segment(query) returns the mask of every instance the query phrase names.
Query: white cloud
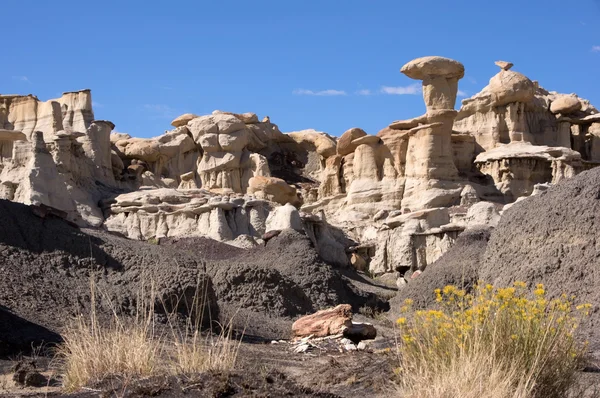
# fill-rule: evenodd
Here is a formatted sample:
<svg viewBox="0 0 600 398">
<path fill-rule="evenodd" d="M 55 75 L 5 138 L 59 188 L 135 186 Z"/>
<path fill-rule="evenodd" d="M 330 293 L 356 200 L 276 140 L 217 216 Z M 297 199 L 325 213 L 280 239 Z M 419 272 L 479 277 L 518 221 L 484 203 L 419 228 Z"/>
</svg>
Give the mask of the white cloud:
<svg viewBox="0 0 600 398">
<path fill-rule="evenodd" d="M 422 86 L 417 83 L 406 86 L 400 86 L 396 87 L 386 86 L 382 86 L 380 91 L 385 94 L 396 95 L 419 95 L 422 91 Z"/>
<path fill-rule="evenodd" d="M 363 89 L 356 91 L 356 95 L 367 96 L 371 95 L 373 94 L 371 90 L 367 89 Z"/>
<path fill-rule="evenodd" d="M 458 90 L 457 95 L 459 97 L 468 97 L 468 93 L 464 91 L 460 90 Z"/>
<path fill-rule="evenodd" d="M 27 76 L 12 76 L 12 79 L 24 82 L 31 83 L 31 82 Z"/>
<path fill-rule="evenodd" d="M 104 106 L 103 104 L 93 101 L 92 102 L 92 106 L 98 108 L 100 108 Z"/>
<path fill-rule="evenodd" d="M 595 45 L 594 47 L 593 45 L 591 51 L 594 52 L 600 52 L 600 45 Z"/>
<path fill-rule="evenodd" d="M 343 96 L 348 94 L 345 91 L 341 90 L 337 90 L 331 89 L 316 91 L 304 89 L 297 89 L 293 91 L 294 96 L 295 95 L 301 95 L 324 96 Z"/>
<path fill-rule="evenodd" d="M 155 117 L 160 118 L 173 118 L 177 117 L 181 113 L 167 105 L 163 104 L 143 104 L 143 108 L 153 113 Z"/>
</svg>

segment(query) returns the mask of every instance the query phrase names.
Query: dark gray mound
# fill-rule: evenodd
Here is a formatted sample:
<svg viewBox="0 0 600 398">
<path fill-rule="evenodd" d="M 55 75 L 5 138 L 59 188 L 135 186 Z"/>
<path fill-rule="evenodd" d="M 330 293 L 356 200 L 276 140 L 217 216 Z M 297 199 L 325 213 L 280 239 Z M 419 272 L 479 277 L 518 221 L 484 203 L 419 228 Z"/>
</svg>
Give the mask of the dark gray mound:
<svg viewBox="0 0 600 398">
<path fill-rule="evenodd" d="M 319 257 L 310 240 L 307 236 L 292 230 L 285 230 L 267 242 L 266 247 L 260 246 L 250 250 L 241 249 L 218 242 L 212 242 L 222 250 L 219 261 L 205 261 L 206 272 L 210 275 L 220 308 L 229 317 L 236 315 L 237 320 L 236 324 L 246 329 L 246 333 L 271 338 L 281 338 L 288 337 L 292 317 L 312 312 L 341 303 L 350 303 L 356 311 L 364 305 L 381 305 L 374 295 L 358 289 L 337 269 L 327 264 Z M 207 238 L 186 238 L 173 243 L 191 253 L 197 250 L 204 254 Z"/>
<path fill-rule="evenodd" d="M 419 276 L 408 284 L 391 303 L 392 310 L 397 311 L 405 297 L 413 299 L 417 307 L 429 306 L 434 302 L 433 289 L 449 284 L 461 285 L 464 281 L 467 287 L 475 281 L 480 280 L 501 287 L 510 285 L 516 281 L 526 282 L 530 287 L 542 282 L 552 298 L 563 293 L 576 296 L 579 303 L 591 303 L 594 307 L 591 317 L 581 326 L 582 332 L 589 341 L 594 352 L 600 352 L 600 167 L 563 181 L 545 192 L 515 204 L 503 214 L 499 224 L 491 233 L 483 231 L 464 232 L 453 247 Z"/>
<path fill-rule="evenodd" d="M 114 310 L 122 314 L 133 314 L 136 310 L 136 302 L 140 294 L 154 295 L 158 311 L 185 315 L 204 314 L 203 324 L 207 325 L 211 318 L 218 318 L 218 308 L 210 278 L 206 275 L 203 262 L 183 252 L 142 242 L 131 241 L 99 231 L 78 229 L 57 218 L 40 218 L 34 215 L 28 206 L 0 200 L 0 299 L 1 318 L 11 319 L 10 323 L 0 322 L 0 345 L 7 356 L 11 350 L 19 350 L 30 345 L 59 340 L 58 332 L 74 316 L 89 311 L 91 302 L 91 282 L 95 286 L 100 318 L 106 320 Z M 204 310 L 192 313 L 193 297 L 199 289 L 206 298 Z"/>
<path fill-rule="evenodd" d="M 590 333 L 590 341 L 596 350 L 600 348 L 600 312 L 598 312 L 600 305 L 600 167 L 580 174 L 574 178 L 561 182 L 544 193 L 529 198 L 512 206 L 503 216 L 497 228 L 492 235 L 480 271 L 480 278 L 498 285 L 507 285 L 517 280 L 533 284 L 541 283 L 545 284 L 549 293 L 557 295 L 563 293 L 576 295 L 580 302 L 593 304 L 594 311 L 585 329 Z"/>
<path fill-rule="evenodd" d="M 399 315 L 399 309 L 406 298 L 413 299 L 415 308 L 425 308 L 435 303 L 435 297 L 434 290 L 449 285 L 459 286 L 468 290 L 477 282 L 479 264 L 485 252 L 491 233 L 490 229 L 477 229 L 467 230 L 460 235 L 454 245 L 436 261 L 427 267 L 421 275 L 409 281 L 408 285 L 401 289 L 396 297 L 390 301 L 391 312 L 390 317 L 396 319 Z"/>
<path fill-rule="evenodd" d="M 239 312 L 247 321 L 250 330 L 258 334 L 265 332 L 270 338 L 287 334 L 290 318 L 336 304 L 349 303 L 357 310 L 366 303 L 374 301 L 373 294 L 360 292 L 334 268 L 321 261 L 307 238 L 293 231 L 284 231 L 266 246 L 247 251 L 207 239 L 185 239 L 158 245 L 125 239 L 99 230 L 77 229 L 60 219 L 36 217 L 28 206 L 0 200 L 0 318 L 0 348 L 4 347 L 5 356 L 42 341 L 56 341 L 63 326 L 73 317 L 90 309 L 90 281 L 95 283 L 101 318 L 106 319 L 114 310 L 122 314 L 134 314 L 139 293 L 156 294 L 156 311 L 188 315 L 203 314 L 203 323 Z M 196 312 L 192 312 L 194 296 L 199 293 L 205 304 Z"/>
</svg>

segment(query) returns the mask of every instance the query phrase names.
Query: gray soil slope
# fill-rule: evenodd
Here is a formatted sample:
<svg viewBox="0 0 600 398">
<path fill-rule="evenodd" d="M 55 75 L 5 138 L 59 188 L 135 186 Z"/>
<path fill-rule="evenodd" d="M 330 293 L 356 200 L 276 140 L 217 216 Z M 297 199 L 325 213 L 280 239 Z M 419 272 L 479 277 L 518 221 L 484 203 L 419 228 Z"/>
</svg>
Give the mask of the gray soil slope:
<svg viewBox="0 0 600 398">
<path fill-rule="evenodd" d="M 508 285 L 515 281 L 524 281 L 532 285 L 543 282 L 550 294 L 558 295 L 562 293 L 576 296 L 579 303 L 591 303 L 594 307 L 591 317 L 582 329 L 586 331 L 594 352 L 600 349 L 600 273 L 600 168 L 595 168 L 556 185 L 544 193 L 529 198 L 512 206 L 503 216 L 498 226 L 492 235 L 479 271 L 479 278 L 498 285 Z"/>
<path fill-rule="evenodd" d="M 193 306 L 193 298 L 198 292 L 205 298 L 202 312 L 205 324 L 211 319 L 226 320 L 228 315 L 238 313 L 248 321 L 244 325 L 250 333 L 262 334 L 266 338 L 286 337 L 293 317 L 343 302 L 352 304 L 356 310 L 366 304 L 379 302 L 373 294 L 359 290 L 336 269 L 320 260 L 307 238 L 292 231 L 284 231 L 265 246 L 250 250 L 244 250 L 206 239 L 171 242 L 159 245 L 125 239 L 99 230 L 77 229 L 60 219 L 36 217 L 28 206 L 7 201 L 0 201 L 0 330 L 0 357 L 31 348 L 31 344 L 58 340 L 61 328 L 75 315 L 89 311 L 91 299 L 89 282 L 94 281 L 101 316 L 107 317 L 113 309 L 122 314 L 134 314 L 139 293 L 153 291 L 156 297 L 157 311 L 188 314 Z"/>
</svg>

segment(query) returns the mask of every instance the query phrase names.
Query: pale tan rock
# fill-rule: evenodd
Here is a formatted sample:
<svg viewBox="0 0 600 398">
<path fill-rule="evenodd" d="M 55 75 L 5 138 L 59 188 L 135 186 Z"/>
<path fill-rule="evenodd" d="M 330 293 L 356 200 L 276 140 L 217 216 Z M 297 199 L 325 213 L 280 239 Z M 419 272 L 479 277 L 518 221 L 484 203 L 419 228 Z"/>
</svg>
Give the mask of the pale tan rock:
<svg viewBox="0 0 600 398">
<path fill-rule="evenodd" d="M 264 224 L 268 215 L 268 203 L 259 200 L 247 201 L 240 197 L 238 201 L 233 201 L 229 198 L 198 189 L 184 190 L 163 188 L 137 191 L 117 196 L 109 209 L 109 216 L 104 226 L 110 231 L 118 232 L 132 239 L 145 240 L 150 238 L 203 236 L 222 241 L 232 240 L 241 235 L 257 235 L 264 233 Z"/>
<path fill-rule="evenodd" d="M 429 56 L 415 59 L 406 64 L 401 68 L 401 72 L 411 78 L 418 80 L 426 80 L 434 76 L 438 76 L 446 78 L 452 78 L 461 79 L 464 75 L 464 66 L 459 62 L 451 59 L 438 56 Z"/>
<path fill-rule="evenodd" d="M 211 113 L 214 115 L 223 114 L 232 115 L 246 124 L 254 124 L 259 122 L 259 120 L 256 114 L 252 113 L 249 112 L 240 114 L 236 113 L 228 112 L 217 110 L 216 110 Z"/>
<path fill-rule="evenodd" d="M 188 122 L 188 127 L 195 141 L 199 144 L 199 139 L 206 134 L 228 134 L 230 133 L 244 130 L 245 124 L 234 115 L 220 113 L 212 115 L 198 117 Z M 216 152 L 216 148 L 213 148 Z"/>
<path fill-rule="evenodd" d="M 474 204 L 468 209 L 466 217 L 466 222 L 468 227 L 487 226 L 496 227 L 500 219 L 500 211 L 499 207 L 495 204 L 490 202 L 486 202 L 482 201 Z"/>
<path fill-rule="evenodd" d="M 266 221 L 266 231 L 292 229 L 303 233 L 304 229 L 302 223 L 299 213 L 295 206 L 289 203 L 274 209 L 269 215 Z"/>
<path fill-rule="evenodd" d="M 583 107 L 577 96 L 573 95 L 561 95 L 553 101 L 550 105 L 550 111 L 556 114 L 558 113 L 566 115 L 579 111 Z"/>
<path fill-rule="evenodd" d="M 94 176 L 100 180 L 110 181 L 114 178 L 112 157 L 110 139 L 111 132 L 115 127 L 113 123 L 109 121 L 98 120 L 92 121 L 85 134 L 81 134 L 77 141 L 81 143 L 86 156 L 93 162 L 94 166 Z"/>
<path fill-rule="evenodd" d="M 388 228 L 377 230 L 376 243 L 376 252 L 369 265 L 369 271 L 375 275 L 381 275 L 388 272 L 423 269 L 436 260 L 447 250 L 451 247 L 459 234 L 464 228 L 459 226 L 450 224 L 450 216 L 447 208 L 436 208 L 403 214 L 391 215 L 383 222 Z"/>
<path fill-rule="evenodd" d="M 192 113 L 186 113 L 184 114 L 179 116 L 172 121 L 171 124 L 174 127 L 179 127 L 187 125 L 189 121 L 190 121 L 195 118 L 199 117 L 199 116 Z"/>
<path fill-rule="evenodd" d="M 492 96 L 492 101 L 495 106 L 502 106 L 507 104 L 516 102 L 527 103 L 531 101 L 534 97 L 535 89 L 533 82 L 525 76 L 515 71 L 501 70 L 498 74 L 491 78 L 489 84 L 489 90 Z"/>
<path fill-rule="evenodd" d="M 0 101 L 0 108 L 4 109 L 5 116 L 0 117 L 0 128 L 22 131 L 31 141 L 34 132 L 41 131 L 44 135 L 45 142 L 50 142 L 56 132 L 64 130 L 71 131 L 85 132 L 94 118 L 92 109 L 90 89 L 65 93 L 59 98 L 43 102 L 33 95 L 23 96 L 16 95 L 12 96 L 1 96 Z"/>
<path fill-rule="evenodd" d="M 289 203 L 295 206 L 299 206 L 302 202 L 298 196 L 295 188 L 289 185 L 284 180 L 274 177 L 256 176 L 249 179 L 248 193 L 253 195 L 260 199 L 267 200 L 285 205 L 285 204 Z"/>
<path fill-rule="evenodd" d="M 351 128 L 342 134 L 338 141 L 336 150 L 339 155 L 344 156 L 354 152 L 358 144 L 352 142 L 357 139 L 363 137 L 368 134 L 363 130 L 359 128 Z"/>
<path fill-rule="evenodd" d="M 473 166 L 473 162 L 475 158 L 475 147 L 476 141 L 474 137 L 468 134 L 456 134 L 452 133 L 451 137 L 453 156 L 453 161 L 459 172 L 466 173 L 470 172 Z"/>
<path fill-rule="evenodd" d="M 529 142 L 535 145 L 560 146 L 571 148 L 571 141 L 575 142 L 572 148 L 585 153 L 583 141 L 578 137 L 571 138 L 571 125 L 590 123 L 585 119 L 591 117 L 597 110 L 586 101 L 573 95 L 565 95 L 547 91 L 518 72 L 501 70 L 481 92 L 470 98 L 463 100 L 462 105 L 454 124 L 454 130 L 464 134 L 469 134 L 475 137 L 477 144 L 476 152 L 491 149 L 498 145 L 513 142 Z M 557 118 L 554 113 L 577 115 L 572 118 Z"/>
<path fill-rule="evenodd" d="M 305 130 L 287 133 L 287 135 L 300 145 L 307 144 L 312 146 L 317 153 L 325 159 L 336 154 L 336 142 L 331 137 L 324 133 L 309 129 L 310 130 Z"/>
<path fill-rule="evenodd" d="M 56 100 L 60 105 L 63 117 L 62 124 L 63 129 L 72 131 L 85 132 L 94 119 L 92 104 L 91 90 L 87 89 L 71 92 L 65 92 L 61 97 Z"/>
<path fill-rule="evenodd" d="M 464 67 L 460 62 L 447 58 L 435 56 L 430 56 L 416 59 L 404 65 L 401 70 L 402 73 L 411 78 L 423 81 L 423 95 L 428 112 L 434 110 L 445 110 L 454 109 L 458 88 L 458 80 L 464 77 Z"/>
<path fill-rule="evenodd" d="M 320 178 L 319 193 L 318 192 L 319 197 L 324 198 L 345 193 L 343 176 L 341 174 L 341 165 L 343 157 L 339 155 L 335 156 L 331 156 L 326 159 L 326 165 L 321 174 Z"/>
<path fill-rule="evenodd" d="M 110 142 L 111 144 L 115 144 L 119 141 L 124 141 L 132 138 L 129 134 L 116 132 L 112 131 L 110 135 Z"/>
<path fill-rule="evenodd" d="M 134 139 L 129 141 L 128 145 L 124 147 L 123 153 L 124 153 L 126 157 L 138 159 L 148 162 L 153 162 L 157 161 L 160 155 L 158 142 L 151 140 Z"/>
<path fill-rule="evenodd" d="M 317 337 L 324 337 L 339 334 L 343 332 L 343 328 L 351 327 L 352 323 L 352 310 L 350 304 L 342 304 L 333 308 L 317 311 L 316 313 L 302 317 L 295 321 L 292 325 L 292 333 L 294 337 L 306 337 L 310 336 Z"/>
<path fill-rule="evenodd" d="M 510 201 L 516 200 L 518 197 L 527 196 L 531 194 L 535 185 L 541 183 L 556 183 L 565 178 L 572 177 L 582 170 L 581 155 L 577 152 L 567 148 L 541 146 L 518 142 L 499 146 L 489 151 L 479 154 L 475 160 L 476 165 L 482 173 L 490 175 L 493 179 L 498 190 Z"/>
<path fill-rule="evenodd" d="M 495 64 L 496 65 L 500 67 L 503 70 L 507 71 L 511 69 L 514 65 L 513 63 L 505 61 L 496 61 Z"/>
</svg>

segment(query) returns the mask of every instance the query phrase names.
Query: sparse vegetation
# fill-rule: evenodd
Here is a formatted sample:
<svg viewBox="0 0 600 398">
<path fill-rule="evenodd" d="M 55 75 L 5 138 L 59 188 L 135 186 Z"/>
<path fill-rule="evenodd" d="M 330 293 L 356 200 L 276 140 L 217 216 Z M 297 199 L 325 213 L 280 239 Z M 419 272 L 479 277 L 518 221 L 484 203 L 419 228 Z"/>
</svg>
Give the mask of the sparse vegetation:
<svg viewBox="0 0 600 398">
<path fill-rule="evenodd" d="M 189 316 L 180 332 L 177 326 L 171 325 L 172 339 L 167 339 L 168 332 L 160 336 L 155 330 L 154 306 L 143 304 L 147 302 L 153 303 L 155 299 L 146 300 L 140 299 L 137 314 L 132 320 L 121 317 L 114 312 L 110 321 L 100 322 L 96 310 L 96 294 L 93 282 L 91 285 L 92 309 L 88 317 L 78 316 L 63 333 L 64 343 L 58 347 L 57 353 L 63 368 L 63 385 L 70 392 L 111 377 L 115 377 L 126 380 L 161 374 L 189 375 L 206 371 L 228 372 L 235 366 L 240 342 L 232 338 L 232 327 L 228 324 L 218 335 L 208 334 L 203 336 L 200 330 L 199 321 L 193 321 Z"/>
<path fill-rule="evenodd" d="M 562 296 L 552 300 L 548 299 L 543 285 L 538 285 L 530 297 L 524 283 L 516 282 L 512 287 L 502 288 L 479 284 L 471 295 L 451 285 L 435 291 L 438 308 L 430 310 L 412 312 L 411 301 L 407 300 L 402 310 L 407 315 L 397 320 L 400 332 L 398 342 L 398 347 L 401 363 L 398 373 L 403 397 L 485 397 L 512 398 L 564 397 L 576 380 L 576 372 L 581 366 L 585 351 L 585 344 L 580 344 L 575 337 L 575 332 L 582 316 L 588 315 L 590 305 L 575 306 L 573 297 Z"/>
<path fill-rule="evenodd" d="M 216 336 L 211 335 L 203 337 L 199 331 L 194 332 L 191 336 L 184 336 L 174 342 L 175 352 L 173 364 L 174 373 L 179 374 L 187 375 L 209 371 L 215 371 L 226 372 L 232 370 L 236 362 L 240 341 L 233 340 L 231 334 L 231 329 L 224 328 L 222 332 Z"/>
</svg>

